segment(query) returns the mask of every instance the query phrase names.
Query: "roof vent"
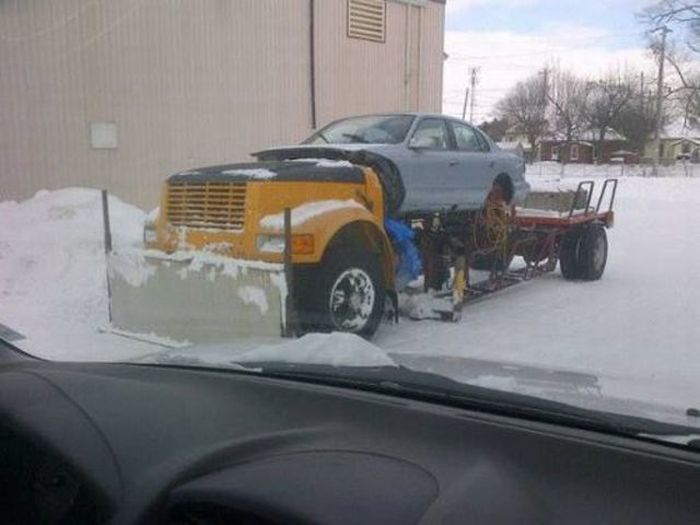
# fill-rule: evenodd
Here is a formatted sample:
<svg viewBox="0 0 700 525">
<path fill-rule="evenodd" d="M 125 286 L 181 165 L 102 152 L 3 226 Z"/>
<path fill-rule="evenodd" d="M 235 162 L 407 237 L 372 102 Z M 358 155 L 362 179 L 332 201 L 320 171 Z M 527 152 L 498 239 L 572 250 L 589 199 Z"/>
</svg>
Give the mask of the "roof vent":
<svg viewBox="0 0 700 525">
<path fill-rule="evenodd" d="M 349 37 L 385 43 L 385 33 L 386 5 L 385 0 L 348 0 L 347 32 Z"/>
</svg>

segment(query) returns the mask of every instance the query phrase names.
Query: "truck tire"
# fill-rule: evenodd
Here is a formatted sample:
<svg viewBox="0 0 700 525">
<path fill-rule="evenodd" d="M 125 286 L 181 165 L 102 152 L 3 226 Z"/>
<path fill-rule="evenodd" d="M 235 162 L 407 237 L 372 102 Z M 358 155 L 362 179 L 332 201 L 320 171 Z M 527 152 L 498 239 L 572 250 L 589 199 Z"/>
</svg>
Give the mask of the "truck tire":
<svg viewBox="0 0 700 525">
<path fill-rule="evenodd" d="M 608 248 L 607 237 L 605 229 L 601 224 L 594 224 L 582 231 L 579 252 L 579 256 L 580 278 L 587 281 L 599 280 L 602 276 L 604 272 L 607 260 Z"/>
<path fill-rule="evenodd" d="M 582 278 L 582 270 L 579 258 L 581 239 L 581 232 L 578 230 L 572 230 L 564 234 L 561 240 L 559 250 L 559 257 L 561 272 L 563 277 L 568 280 L 574 280 Z"/>
<path fill-rule="evenodd" d="M 382 268 L 377 254 L 373 253 L 360 243 L 346 236 L 339 242 L 334 242 L 318 268 L 317 279 L 312 289 L 297 291 L 302 302 L 304 324 L 307 330 L 316 331 L 339 331 L 353 333 L 369 339 L 376 331 L 383 316 L 386 291 Z"/>
</svg>

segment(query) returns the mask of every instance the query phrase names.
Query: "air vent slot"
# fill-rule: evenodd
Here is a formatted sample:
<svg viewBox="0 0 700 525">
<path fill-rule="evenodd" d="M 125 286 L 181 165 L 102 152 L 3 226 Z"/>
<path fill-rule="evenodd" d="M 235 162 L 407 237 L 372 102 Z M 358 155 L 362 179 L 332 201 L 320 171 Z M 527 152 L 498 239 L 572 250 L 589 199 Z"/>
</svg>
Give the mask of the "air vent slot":
<svg viewBox="0 0 700 525">
<path fill-rule="evenodd" d="M 348 0 L 347 32 L 349 37 L 385 43 L 386 13 L 386 5 L 385 0 Z"/>
</svg>

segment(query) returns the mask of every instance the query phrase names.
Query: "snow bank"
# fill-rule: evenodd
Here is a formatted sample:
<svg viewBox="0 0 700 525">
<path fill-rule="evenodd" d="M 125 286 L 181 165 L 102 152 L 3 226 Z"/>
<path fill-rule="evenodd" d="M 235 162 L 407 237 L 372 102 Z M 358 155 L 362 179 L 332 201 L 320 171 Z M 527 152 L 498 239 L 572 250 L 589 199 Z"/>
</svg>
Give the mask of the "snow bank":
<svg viewBox="0 0 700 525">
<path fill-rule="evenodd" d="M 108 323 L 108 307 L 106 281 L 106 265 L 103 241 L 101 198 L 99 190 L 80 188 L 70 188 L 62 190 L 38 192 L 34 197 L 22 202 L 0 202 L 0 322 L 10 326 L 29 337 L 28 350 L 46 357 L 80 357 L 97 360 L 131 355 L 133 348 L 124 350 L 118 345 L 98 347 L 94 342 L 103 340 L 96 330 Z M 113 245 L 116 250 L 126 250 L 141 245 L 145 213 L 111 195 L 109 200 Z"/>
<path fill-rule="evenodd" d="M 361 204 L 354 200 L 350 199 L 346 200 L 326 200 L 310 202 L 291 209 L 291 221 L 292 227 L 297 227 L 311 219 L 320 215 L 343 208 L 364 208 Z M 277 231 L 281 231 L 284 227 L 284 213 L 275 214 L 264 216 L 260 221 L 260 227 Z"/>
<path fill-rule="evenodd" d="M 381 349 L 362 338 L 352 334 L 336 332 L 329 334 L 308 334 L 298 339 L 285 341 L 275 345 L 264 345 L 257 348 L 235 356 L 232 361 L 239 363 L 252 362 L 274 362 L 344 366 L 370 367 L 377 366 L 396 366 L 395 362 Z"/>
<path fill-rule="evenodd" d="M 226 170 L 221 172 L 222 175 L 240 175 L 247 176 L 253 179 L 261 180 L 274 178 L 278 175 L 272 171 L 265 169 L 257 168 L 255 169 L 236 169 Z"/>
</svg>

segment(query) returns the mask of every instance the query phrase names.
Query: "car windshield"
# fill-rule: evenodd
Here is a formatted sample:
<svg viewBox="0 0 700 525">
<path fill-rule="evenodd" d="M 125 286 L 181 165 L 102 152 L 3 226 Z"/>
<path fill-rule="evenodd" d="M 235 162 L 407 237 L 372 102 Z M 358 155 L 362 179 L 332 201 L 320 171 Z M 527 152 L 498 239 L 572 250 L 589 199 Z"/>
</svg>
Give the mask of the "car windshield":
<svg viewBox="0 0 700 525">
<path fill-rule="evenodd" d="M 546 412 L 567 408 L 683 426 L 679 443 L 700 432 L 700 6 L 689 0 L 627 0 L 618 2 L 415 0 L 253 0 L 178 2 L 57 0 L 0 2 L 0 338 L 25 354 L 61 366 L 98 362 L 206 369 L 336 379 L 348 388 L 372 386 L 396 397 L 434 389 L 444 400 L 503 393 L 518 395 L 514 405 L 546 403 Z M 7 349 L 0 345 L 0 383 Z"/>
<path fill-rule="evenodd" d="M 408 115 L 378 115 L 345 119 L 331 124 L 316 132 L 303 143 L 307 144 L 398 144 L 404 141 L 415 117 Z"/>
</svg>

